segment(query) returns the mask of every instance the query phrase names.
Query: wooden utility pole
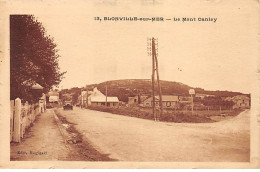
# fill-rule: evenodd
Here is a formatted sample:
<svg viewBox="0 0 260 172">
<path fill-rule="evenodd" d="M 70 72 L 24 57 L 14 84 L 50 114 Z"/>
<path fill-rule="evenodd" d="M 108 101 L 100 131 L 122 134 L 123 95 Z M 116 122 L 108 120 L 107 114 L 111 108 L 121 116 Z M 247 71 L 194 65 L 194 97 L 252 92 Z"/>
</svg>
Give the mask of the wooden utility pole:
<svg viewBox="0 0 260 172">
<path fill-rule="evenodd" d="M 154 71 L 153 69 L 152 76 L 152 110 L 155 121 L 156 120 L 155 109 L 155 99 L 154 86 Z"/>
<path fill-rule="evenodd" d="M 159 75 L 158 63 L 157 54 L 155 47 L 154 37 L 153 39 L 152 37 L 153 44 L 152 42 L 153 46 L 153 54 L 156 64 L 156 70 L 155 68 L 156 72 L 158 85 L 159 91 L 159 101 L 160 111 L 158 119 L 159 119 L 161 118 L 159 117 L 163 115 L 163 109 L 162 98 L 162 94 L 160 82 Z"/>
<path fill-rule="evenodd" d="M 151 39 L 147 39 L 152 42 L 150 43 L 149 41 L 148 46 L 150 46 L 152 47 L 147 49 L 151 51 L 152 51 L 152 53 L 148 52 L 149 53 L 147 54 L 152 56 L 152 102 L 153 114 L 155 121 L 159 120 L 161 115 L 162 117 L 163 113 L 163 109 L 162 98 L 162 93 L 161 88 L 159 75 L 158 64 L 157 53 L 158 49 L 156 49 L 155 39 L 153 38 Z M 156 70 L 157 82 L 159 91 L 159 104 L 160 108 L 159 110 L 159 114 L 156 114 L 155 107 L 155 72 Z"/>
</svg>

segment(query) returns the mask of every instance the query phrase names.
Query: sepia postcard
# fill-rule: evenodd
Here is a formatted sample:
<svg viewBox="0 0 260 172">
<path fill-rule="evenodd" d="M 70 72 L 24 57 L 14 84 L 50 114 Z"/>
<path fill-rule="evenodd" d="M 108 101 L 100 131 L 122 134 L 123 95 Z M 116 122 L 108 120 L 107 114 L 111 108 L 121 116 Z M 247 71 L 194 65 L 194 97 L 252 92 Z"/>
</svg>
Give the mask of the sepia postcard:
<svg viewBox="0 0 260 172">
<path fill-rule="evenodd" d="M 259 33 L 260 29 L 259 0 L 135 0 L 104 0 L 78 1 L 60 0 L 56 1 L 10 0 L 0 0 L 0 93 L 0 168 L 59 169 L 80 169 L 84 168 L 113 169 L 123 168 L 128 169 L 231 168 L 260 168 L 260 64 Z"/>
</svg>

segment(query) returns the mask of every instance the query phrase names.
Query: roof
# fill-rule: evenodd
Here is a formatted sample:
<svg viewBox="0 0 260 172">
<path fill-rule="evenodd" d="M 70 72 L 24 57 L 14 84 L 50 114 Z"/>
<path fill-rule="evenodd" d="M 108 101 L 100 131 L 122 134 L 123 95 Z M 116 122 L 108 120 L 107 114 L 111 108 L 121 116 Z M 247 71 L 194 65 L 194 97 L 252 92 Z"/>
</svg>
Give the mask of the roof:
<svg viewBox="0 0 260 172">
<path fill-rule="evenodd" d="M 232 100 L 247 99 L 249 100 L 249 97 L 245 95 L 239 95 L 232 97 Z"/>
<path fill-rule="evenodd" d="M 79 96 L 80 100 L 82 95 L 83 95 L 83 98 L 86 99 L 87 97 L 87 96 L 91 98 L 93 97 L 97 97 L 106 96 L 95 87 L 93 90 L 94 91 L 82 91 L 80 95 Z"/>
<path fill-rule="evenodd" d="M 94 96 L 96 97 L 91 97 L 91 102 L 106 102 L 106 97 L 102 96 Z M 119 102 L 118 98 L 116 97 L 107 97 L 107 102 Z"/>
<path fill-rule="evenodd" d="M 97 89 L 97 87 L 95 87 L 92 92 L 89 92 L 91 97 L 94 97 L 105 96 L 102 92 Z"/>
<path fill-rule="evenodd" d="M 44 88 L 39 84 L 33 80 L 29 79 L 30 80 L 24 80 L 26 81 L 22 82 L 22 85 L 29 86 L 32 88 L 30 89 L 37 89 L 35 90 L 40 89 L 40 90 Z"/>
<path fill-rule="evenodd" d="M 179 101 L 178 96 L 166 95 L 162 95 L 162 101 Z M 159 100 L 159 96 L 155 96 L 157 100 L 158 98 Z"/>
</svg>

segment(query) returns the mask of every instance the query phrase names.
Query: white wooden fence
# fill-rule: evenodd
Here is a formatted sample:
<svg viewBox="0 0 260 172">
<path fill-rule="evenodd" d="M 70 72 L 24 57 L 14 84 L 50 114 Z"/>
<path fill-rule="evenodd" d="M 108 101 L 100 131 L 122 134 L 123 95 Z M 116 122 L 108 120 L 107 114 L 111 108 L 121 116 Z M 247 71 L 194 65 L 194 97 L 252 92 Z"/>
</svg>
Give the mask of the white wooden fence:
<svg viewBox="0 0 260 172">
<path fill-rule="evenodd" d="M 28 104 L 28 102 L 27 102 L 24 104 L 21 103 L 21 99 L 19 98 L 14 99 L 16 100 L 11 100 L 10 103 L 10 113 L 11 111 L 10 118 L 10 142 L 20 142 L 24 135 L 27 128 L 30 127 L 33 122 L 34 122 L 37 115 L 44 111 L 44 109 L 43 105 L 38 103 L 34 104 Z"/>
</svg>

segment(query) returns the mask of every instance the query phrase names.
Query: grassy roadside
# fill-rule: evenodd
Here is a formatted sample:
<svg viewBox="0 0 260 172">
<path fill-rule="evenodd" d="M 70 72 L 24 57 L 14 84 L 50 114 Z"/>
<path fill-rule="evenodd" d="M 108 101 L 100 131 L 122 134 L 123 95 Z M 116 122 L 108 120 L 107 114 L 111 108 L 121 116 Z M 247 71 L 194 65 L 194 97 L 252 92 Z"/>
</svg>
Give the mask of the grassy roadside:
<svg viewBox="0 0 260 172">
<path fill-rule="evenodd" d="M 235 110 L 229 111 L 231 110 L 219 111 L 196 111 L 192 114 L 191 115 L 191 111 L 183 111 L 175 110 L 177 111 L 171 110 L 165 110 L 163 116 L 161 116 L 160 120 L 163 121 L 167 122 L 184 123 L 209 123 L 216 122 L 230 118 L 235 116 L 244 110 Z M 104 112 L 108 112 L 114 114 L 123 115 L 127 116 L 140 118 L 153 120 L 154 118 L 152 114 L 152 110 L 151 109 L 136 107 L 121 107 L 117 108 L 103 107 L 88 107 L 88 109 L 100 111 Z"/>
</svg>

